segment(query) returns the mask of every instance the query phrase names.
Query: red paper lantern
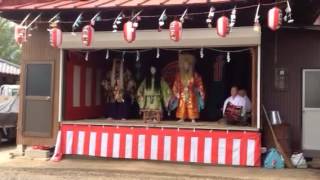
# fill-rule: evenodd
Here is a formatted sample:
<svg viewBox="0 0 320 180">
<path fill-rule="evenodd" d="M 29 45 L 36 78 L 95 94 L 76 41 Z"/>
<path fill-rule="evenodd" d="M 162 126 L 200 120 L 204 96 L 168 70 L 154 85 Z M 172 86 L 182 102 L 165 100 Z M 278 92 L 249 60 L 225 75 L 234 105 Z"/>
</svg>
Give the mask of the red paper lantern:
<svg viewBox="0 0 320 180">
<path fill-rule="evenodd" d="M 133 25 L 134 23 L 130 21 L 128 21 L 124 24 L 123 28 L 123 32 L 124 38 L 128 43 L 133 43 L 131 42 L 135 41 L 136 35 L 136 29 Z"/>
<path fill-rule="evenodd" d="M 55 27 L 49 30 L 50 36 L 50 45 L 55 48 L 60 47 L 62 43 L 62 32 L 59 28 Z"/>
<path fill-rule="evenodd" d="M 222 37 L 226 37 L 229 33 L 229 19 L 225 16 L 221 16 L 223 17 L 218 18 L 217 23 L 217 28 L 216 26 L 217 32 L 217 34 Z"/>
<path fill-rule="evenodd" d="M 84 46 L 91 46 L 93 40 L 94 32 L 95 31 L 93 27 L 91 25 L 87 25 L 83 27 L 82 32 L 82 42 Z"/>
<path fill-rule="evenodd" d="M 174 20 L 174 21 L 170 23 L 170 27 L 169 31 L 170 39 L 176 42 L 180 41 L 180 40 L 182 37 L 182 23 L 180 21 Z"/>
<path fill-rule="evenodd" d="M 275 30 L 279 29 L 282 23 L 282 13 L 281 9 L 278 8 L 278 7 L 274 7 L 268 11 L 268 26 L 271 30 L 275 31 Z"/>
<path fill-rule="evenodd" d="M 27 28 L 25 26 L 17 25 L 15 27 L 15 39 L 16 43 L 20 45 L 25 42 L 27 41 Z"/>
</svg>

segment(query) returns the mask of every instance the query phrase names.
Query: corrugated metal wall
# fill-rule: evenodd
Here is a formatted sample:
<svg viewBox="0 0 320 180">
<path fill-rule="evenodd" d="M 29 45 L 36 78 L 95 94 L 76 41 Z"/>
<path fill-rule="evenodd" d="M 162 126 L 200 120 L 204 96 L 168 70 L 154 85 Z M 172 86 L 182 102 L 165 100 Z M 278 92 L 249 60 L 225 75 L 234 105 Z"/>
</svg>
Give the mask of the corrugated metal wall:
<svg viewBox="0 0 320 180">
<path fill-rule="evenodd" d="M 290 124 L 291 145 L 294 151 L 301 150 L 301 139 L 302 131 L 301 133 L 302 115 L 302 69 L 307 68 L 320 68 L 320 32 L 318 31 L 295 29 L 283 29 L 276 32 L 271 32 L 268 30 L 264 30 L 262 34 L 262 102 L 268 110 L 279 110 L 281 114 L 283 121 Z M 287 68 L 288 72 L 288 87 L 287 91 L 280 91 L 276 90 L 274 84 L 275 68 Z"/>
</svg>

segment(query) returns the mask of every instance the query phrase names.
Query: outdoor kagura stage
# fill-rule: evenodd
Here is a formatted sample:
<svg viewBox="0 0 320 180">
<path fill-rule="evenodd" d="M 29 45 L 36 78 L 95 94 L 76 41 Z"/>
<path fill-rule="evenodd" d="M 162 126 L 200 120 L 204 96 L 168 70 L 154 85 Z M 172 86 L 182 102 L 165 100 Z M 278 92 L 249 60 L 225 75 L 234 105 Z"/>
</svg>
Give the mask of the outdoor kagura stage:
<svg viewBox="0 0 320 180">
<path fill-rule="evenodd" d="M 106 158 L 114 158 L 144 160 L 154 160 L 190 163 L 198 163 L 218 165 L 260 166 L 261 135 L 259 131 L 260 127 L 260 70 L 260 46 L 260 33 L 252 31 L 252 27 L 233 28 L 232 36 L 223 39 L 214 34 L 211 29 L 196 28 L 184 30 L 184 40 L 179 43 L 168 41 L 168 32 L 159 32 L 152 30 L 142 30 L 136 33 L 138 37 L 145 37 L 131 44 L 123 42 L 122 33 L 114 33 L 107 31 L 95 32 L 96 42 L 89 48 L 93 50 L 88 57 L 87 62 L 83 53 L 72 52 L 76 49 L 84 49 L 79 39 L 82 35 L 74 36 L 70 33 L 64 33 L 64 39 L 61 53 L 62 61 L 60 69 L 66 69 L 60 72 L 60 94 L 66 93 L 59 97 L 59 113 L 58 120 L 60 124 L 60 130 L 58 134 L 55 152 L 52 160 L 59 161 L 65 155 L 79 155 Z M 159 123 L 144 123 L 143 120 L 111 121 L 104 119 L 92 119 L 98 117 L 104 117 L 106 110 L 100 83 L 106 72 L 106 65 L 110 66 L 109 61 L 105 61 L 106 52 L 102 51 L 93 52 L 96 50 L 107 49 L 117 55 L 119 50 L 136 53 L 136 50 L 149 48 L 157 41 L 157 48 L 161 48 L 161 59 L 156 61 L 164 65 L 176 61 L 178 52 L 166 52 L 167 48 L 221 47 L 248 47 L 244 58 L 247 62 L 248 74 L 246 79 L 247 83 L 247 89 L 251 91 L 253 105 L 251 127 L 232 126 L 219 124 L 212 121 L 199 121 L 194 124 L 190 122 L 181 123 L 163 120 Z M 154 58 L 157 49 L 152 49 L 151 54 L 145 54 L 151 58 L 143 57 L 140 62 Z M 128 56 L 125 63 L 133 62 L 130 67 L 135 67 L 134 61 L 128 59 L 132 56 Z M 212 59 L 204 60 L 198 62 L 213 63 Z M 207 52 L 205 58 L 216 57 L 217 53 L 210 56 Z M 202 64 L 204 68 L 214 64 Z M 163 70 L 159 64 L 159 72 Z M 205 120 L 210 118 L 204 117 L 200 120 Z M 207 72 L 212 72 L 209 68 Z M 213 77 L 209 75 L 203 77 Z M 216 93 L 218 91 L 210 91 Z M 207 87 L 209 92 L 209 85 Z"/>
<path fill-rule="evenodd" d="M 182 123 L 178 123 L 174 121 L 163 121 L 159 123 L 145 123 L 141 120 L 116 121 L 99 119 L 99 120 L 62 121 L 53 160 L 60 161 L 63 155 L 81 155 L 108 158 L 135 159 L 142 160 L 159 160 L 177 162 L 181 162 L 202 163 L 216 165 L 260 166 L 260 153 L 261 141 L 260 134 L 255 128 L 224 125 L 212 122 L 198 122 L 193 124 L 189 122 Z"/>
</svg>

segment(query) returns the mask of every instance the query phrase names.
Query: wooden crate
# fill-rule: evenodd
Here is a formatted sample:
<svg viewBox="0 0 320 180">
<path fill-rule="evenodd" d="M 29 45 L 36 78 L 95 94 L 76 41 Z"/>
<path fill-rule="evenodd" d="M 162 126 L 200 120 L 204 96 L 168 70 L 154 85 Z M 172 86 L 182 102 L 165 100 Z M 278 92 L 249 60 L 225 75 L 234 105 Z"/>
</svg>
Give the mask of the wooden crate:
<svg viewBox="0 0 320 180">
<path fill-rule="evenodd" d="M 146 124 L 148 121 L 152 121 L 155 120 L 156 122 L 160 122 L 162 117 L 162 112 L 159 110 L 141 110 L 141 111 L 143 115 L 143 120 Z"/>
<path fill-rule="evenodd" d="M 281 124 L 277 125 L 273 125 L 273 128 L 279 142 L 282 146 L 286 154 L 290 156 L 292 154 L 292 150 L 290 144 L 290 126 L 287 124 Z M 273 142 L 271 132 L 265 129 L 264 128 L 263 139 L 263 144 L 268 148 L 275 147 L 275 146 Z"/>
</svg>

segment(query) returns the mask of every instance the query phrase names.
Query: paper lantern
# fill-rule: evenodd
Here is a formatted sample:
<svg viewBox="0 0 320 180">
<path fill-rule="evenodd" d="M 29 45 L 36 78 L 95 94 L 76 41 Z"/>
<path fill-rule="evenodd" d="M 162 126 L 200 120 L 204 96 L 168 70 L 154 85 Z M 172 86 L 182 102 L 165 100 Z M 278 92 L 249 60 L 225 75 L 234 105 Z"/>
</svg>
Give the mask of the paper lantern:
<svg viewBox="0 0 320 180">
<path fill-rule="evenodd" d="M 95 31 L 93 27 L 91 25 L 87 25 L 83 27 L 82 32 L 82 42 L 84 46 L 91 46 L 93 40 L 94 32 Z"/>
<path fill-rule="evenodd" d="M 179 21 L 176 20 L 170 23 L 170 27 L 169 31 L 170 39 L 176 42 L 180 41 L 182 37 L 182 23 Z"/>
<path fill-rule="evenodd" d="M 131 42 L 135 41 L 136 35 L 136 29 L 133 25 L 134 23 L 130 21 L 127 21 L 123 26 L 123 31 L 124 39 L 129 43 L 133 43 Z"/>
<path fill-rule="evenodd" d="M 274 7 L 268 11 L 268 26 L 271 30 L 275 31 L 275 30 L 279 29 L 282 23 L 282 13 L 281 9 L 277 8 L 278 7 Z"/>
<path fill-rule="evenodd" d="M 27 28 L 25 26 L 17 25 L 15 27 L 15 39 L 16 43 L 20 45 L 25 42 L 27 41 Z"/>
<path fill-rule="evenodd" d="M 62 43 L 62 33 L 61 29 L 60 29 L 56 27 L 53 28 L 49 30 L 50 38 L 50 45 L 55 48 L 60 47 Z"/>
<path fill-rule="evenodd" d="M 217 23 L 217 28 L 216 26 L 217 32 L 217 34 L 222 37 L 226 37 L 229 33 L 229 19 L 225 16 L 221 16 L 223 17 L 218 18 Z"/>
</svg>

